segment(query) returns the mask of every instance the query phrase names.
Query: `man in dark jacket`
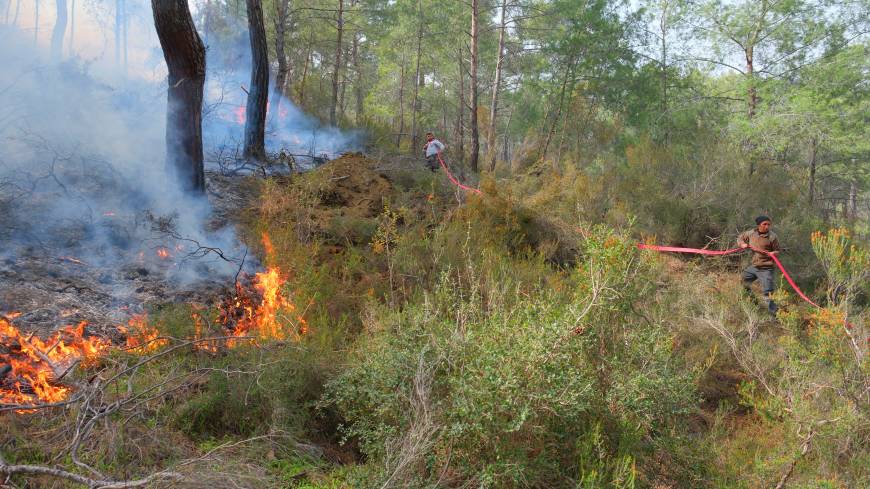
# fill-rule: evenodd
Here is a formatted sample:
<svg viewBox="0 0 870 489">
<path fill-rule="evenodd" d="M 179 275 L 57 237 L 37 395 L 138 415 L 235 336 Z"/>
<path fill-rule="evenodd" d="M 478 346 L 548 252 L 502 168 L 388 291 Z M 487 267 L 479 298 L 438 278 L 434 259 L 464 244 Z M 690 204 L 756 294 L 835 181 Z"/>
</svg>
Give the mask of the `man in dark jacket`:
<svg viewBox="0 0 870 489">
<path fill-rule="evenodd" d="M 770 255 L 776 254 L 781 250 L 776 234 L 770 230 L 771 222 L 769 217 L 763 215 L 756 218 L 756 228 L 742 233 L 738 239 L 738 243 L 741 248 L 751 248 L 753 251 L 750 265 L 742 273 L 743 287 L 751 294 L 751 284 L 758 279 L 767 302 L 770 313 L 775 314 L 779 308 L 770 296 L 774 289 L 774 271 L 775 263 Z"/>
</svg>

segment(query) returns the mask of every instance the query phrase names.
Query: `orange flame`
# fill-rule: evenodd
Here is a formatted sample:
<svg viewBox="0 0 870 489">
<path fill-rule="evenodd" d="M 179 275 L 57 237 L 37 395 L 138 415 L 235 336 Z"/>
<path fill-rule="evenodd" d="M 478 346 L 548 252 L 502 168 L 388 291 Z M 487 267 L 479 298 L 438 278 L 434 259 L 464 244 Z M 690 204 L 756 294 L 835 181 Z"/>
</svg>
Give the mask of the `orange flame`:
<svg viewBox="0 0 870 489">
<path fill-rule="evenodd" d="M 31 405 L 64 401 L 69 395 L 72 388 L 58 384 L 62 377 L 78 362 L 91 363 L 107 352 L 111 345 L 108 340 L 97 337 L 85 337 L 86 322 L 57 331 L 46 340 L 22 334 L 10 321 L 19 316 L 18 312 L 0 313 L 0 345 L 7 347 L 0 354 L 0 368 L 10 366 L 0 379 L 0 405 Z M 252 291 L 236 282 L 236 294 L 224 300 L 220 308 L 218 322 L 230 330 L 229 336 L 236 338 L 252 336 L 262 340 L 299 339 L 310 330 L 303 312 L 299 312 L 283 289 L 288 279 L 277 267 L 270 267 L 265 271 L 254 275 Z M 146 314 L 131 316 L 126 326 L 119 325 L 118 329 L 126 335 L 126 350 L 140 354 L 152 352 L 168 344 L 169 339 L 160 337 L 159 331 L 148 324 Z M 203 336 L 203 315 L 193 312 L 195 341 L 195 349 L 217 353 L 220 342 L 230 349 L 239 344 L 238 340 L 221 341 L 217 339 L 211 340 Z M 272 255 L 274 249 L 268 235 L 264 233 L 262 237 L 267 255 Z M 78 312 L 71 309 L 63 311 L 64 316 Z M 169 250 L 160 248 L 158 254 L 162 251 L 169 257 Z M 25 408 L 17 412 L 29 412 Z"/>
<path fill-rule="evenodd" d="M 159 247 L 156 251 L 157 256 L 161 259 L 167 259 L 171 257 L 171 255 L 168 249 L 164 247 Z"/>
<path fill-rule="evenodd" d="M 0 317 L 0 344 L 8 345 L 10 353 L 0 354 L 0 364 L 8 365 L 11 369 L 0 381 L 0 404 L 17 404 L 28 405 L 36 403 L 52 403 L 64 400 L 70 394 L 70 388 L 57 384 L 58 377 L 62 376 L 77 362 L 91 362 L 97 359 L 110 345 L 109 341 L 98 337 L 84 337 L 84 330 L 87 323 L 83 321 L 74 327 L 70 326 L 56 332 L 45 341 L 35 336 L 25 336 L 4 317 Z"/>
<path fill-rule="evenodd" d="M 126 344 L 128 351 L 141 354 L 154 351 L 169 343 L 167 338 L 160 338 L 160 334 L 158 330 L 148 325 L 147 316 L 143 314 L 134 314 L 128 321 L 127 327 L 119 325 L 118 329 L 127 336 L 126 340 Z"/>
<path fill-rule="evenodd" d="M 236 295 L 223 303 L 218 321 L 226 327 L 230 328 L 232 335 L 238 337 L 255 336 L 260 339 L 269 339 L 282 340 L 290 338 L 297 340 L 308 332 L 308 324 L 302 314 L 295 314 L 297 308 L 282 290 L 288 278 L 276 267 L 270 267 L 264 272 L 254 274 L 253 287 L 260 297 L 259 304 L 251 297 L 251 293 L 243 288 L 240 283 L 236 283 Z M 262 240 L 267 258 L 274 253 L 274 247 L 268 234 L 262 233 Z M 231 347 L 236 343 L 231 341 L 227 345 Z"/>
</svg>

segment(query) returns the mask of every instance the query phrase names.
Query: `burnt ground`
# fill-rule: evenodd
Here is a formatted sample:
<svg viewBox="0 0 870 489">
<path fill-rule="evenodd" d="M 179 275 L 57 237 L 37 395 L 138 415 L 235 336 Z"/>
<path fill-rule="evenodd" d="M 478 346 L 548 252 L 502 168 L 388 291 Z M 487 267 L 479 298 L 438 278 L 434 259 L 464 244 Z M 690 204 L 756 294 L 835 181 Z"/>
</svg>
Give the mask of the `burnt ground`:
<svg viewBox="0 0 870 489">
<path fill-rule="evenodd" d="M 160 229 L 160 219 L 143 212 L 137 215 L 106 215 L 98 218 L 95 224 L 124 239 L 102 241 L 89 250 L 87 232 L 80 226 L 67 226 L 52 240 L 0 239 L 0 313 L 14 318 L 11 323 L 24 331 L 45 335 L 57 328 L 87 320 L 89 333 L 112 336 L 118 324 L 123 324 L 131 314 L 145 311 L 149 305 L 180 302 L 213 304 L 232 290 L 234 273 L 227 274 L 227 267 L 238 268 L 237 264 L 227 264 L 213 251 Z M 234 214 L 249 203 L 254 188 L 245 177 L 230 177 L 208 174 L 208 193 L 213 212 L 205 227 L 214 230 L 231 226 Z M 255 258 L 248 254 L 245 265 L 246 270 L 258 266 Z M 197 243 L 207 248 L 211 243 Z M 229 250 L 219 250 L 230 256 Z"/>
</svg>

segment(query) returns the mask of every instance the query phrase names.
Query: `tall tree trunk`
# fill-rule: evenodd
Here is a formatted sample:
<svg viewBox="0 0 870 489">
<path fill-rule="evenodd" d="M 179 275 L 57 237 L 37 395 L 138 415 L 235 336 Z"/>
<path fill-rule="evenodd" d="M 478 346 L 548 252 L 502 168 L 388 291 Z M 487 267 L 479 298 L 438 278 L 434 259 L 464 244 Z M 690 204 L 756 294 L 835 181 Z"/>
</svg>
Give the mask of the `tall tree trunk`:
<svg viewBox="0 0 870 489">
<path fill-rule="evenodd" d="M 470 119 L 472 141 L 471 146 L 470 167 L 472 172 L 478 173 L 479 146 L 480 148 L 477 108 L 478 110 L 478 58 L 479 36 L 479 0 L 471 0 L 472 13 L 471 22 L 471 65 L 470 69 L 471 97 L 471 121 Z"/>
<path fill-rule="evenodd" d="M 667 48 L 667 35 L 669 28 L 669 3 L 667 0 L 662 3 L 662 9 L 660 21 L 660 42 L 661 64 L 660 68 L 661 82 L 661 118 L 665 127 L 665 143 L 668 144 L 670 140 L 670 118 L 668 114 L 669 107 L 668 100 L 668 86 L 667 57 L 668 53 Z"/>
<path fill-rule="evenodd" d="M 66 0 L 56 0 L 56 11 L 57 9 L 56 21 L 52 32 L 51 45 L 51 56 L 54 61 L 59 61 L 62 59 L 63 43 L 68 19 L 67 4 Z"/>
<path fill-rule="evenodd" d="M 338 100 L 342 48 L 342 41 L 344 30 L 344 21 L 343 17 L 344 11 L 344 0 L 338 0 L 337 23 L 337 27 L 335 59 L 332 80 L 332 96 L 330 110 L 330 124 L 336 127 L 337 123 L 336 111 Z"/>
<path fill-rule="evenodd" d="M 465 96 L 465 91 L 464 76 L 465 74 L 463 58 L 463 51 L 461 42 L 458 47 L 458 74 L 459 88 L 458 92 L 459 98 L 459 102 L 457 114 L 457 123 L 456 136 L 458 143 L 457 148 L 458 150 L 460 161 L 464 161 L 464 115 L 466 103 Z"/>
<path fill-rule="evenodd" d="M 340 87 L 338 105 L 338 120 L 345 120 L 346 108 L 346 99 L 347 77 L 349 53 L 344 52 L 342 62 L 342 77 L 340 80 Z"/>
<path fill-rule="evenodd" d="M 283 96 L 288 74 L 287 58 L 285 53 L 286 31 L 286 27 L 288 12 L 289 0 L 277 0 L 276 8 L 277 12 L 275 23 L 275 29 L 276 33 L 275 42 L 275 50 L 278 67 L 277 69 L 275 85 L 273 89 L 272 104 L 272 114 L 279 115 L 280 104 Z"/>
<path fill-rule="evenodd" d="M 6 3 L 6 7 L 4 15 L 4 25 L 8 25 L 9 21 L 9 18 L 11 10 L 12 0 L 7 0 Z"/>
<path fill-rule="evenodd" d="M 261 0 L 246 0 L 252 65 L 251 70 L 250 90 L 247 98 L 244 147 L 243 156 L 247 158 L 261 160 L 265 158 L 265 123 L 267 107 L 269 75 L 267 48 Z"/>
<path fill-rule="evenodd" d="M 399 125 L 399 130 L 397 136 L 396 144 L 397 148 L 401 148 L 401 139 L 404 132 L 404 102 L 405 80 L 405 71 L 406 59 L 405 50 L 403 46 L 402 53 L 402 57 L 400 71 L 399 103 L 400 116 Z"/>
<path fill-rule="evenodd" d="M 166 140 L 167 163 L 185 189 L 203 193 L 205 188 L 201 123 L 202 101 L 206 67 L 205 49 L 192 20 L 187 0 L 151 0 L 155 26 L 168 69 Z"/>
<path fill-rule="evenodd" d="M 568 122 L 567 113 L 562 121 L 562 125 L 560 133 L 559 142 L 557 146 L 557 152 L 555 162 L 562 162 L 562 157 L 566 135 L 569 129 Z M 572 96 L 570 96 L 568 101 L 568 105 L 570 108 L 572 103 L 573 97 L 573 89 L 572 92 Z"/>
<path fill-rule="evenodd" d="M 418 24 L 416 44 L 415 78 L 412 108 L 412 132 L 411 130 L 412 141 L 411 146 L 413 151 L 417 151 L 419 142 L 418 137 L 418 122 L 419 100 L 421 48 L 423 33 L 423 20 L 422 1 L 418 0 L 417 5 L 417 18 Z"/>
<path fill-rule="evenodd" d="M 758 98 L 755 84 L 754 65 L 754 46 L 750 44 L 745 50 L 746 70 L 746 75 L 748 83 L 747 100 L 748 107 L 747 112 L 748 119 L 753 119 L 756 113 Z"/>
<path fill-rule="evenodd" d="M 556 129 L 558 123 L 562 116 L 564 101 L 569 79 L 573 74 L 573 61 L 570 67 L 566 69 L 565 76 L 561 87 L 558 108 L 546 137 L 544 147 L 542 153 L 541 160 L 545 162 L 549 146 Z M 553 166 L 554 170 L 558 170 L 559 161 L 554 161 Z"/>
<path fill-rule="evenodd" d="M 306 53 L 301 80 L 299 85 L 298 96 L 299 100 L 298 101 L 300 106 L 304 108 L 305 107 L 304 100 L 304 94 L 305 86 L 307 79 L 308 72 L 313 42 L 313 31 L 309 31 L 308 43 L 307 44 Z"/>
<path fill-rule="evenodd" d="M 502 0 L 500 16 L 499 29 L 498 49 L 495 73 L 492 89 L 492 96 L 490 108 L 490 124 L 487 136 L 487 148 L 489 160 L 489 171 L 494 172 L 497 158 L 496 136 L 499 96 L 504 56 L 504 51 L 506 24 L 506 14 L 507 0 Z"/>
<path fill-rule="evenodd" d="M 448 133 L 448 108 L 447 104 L 443 103 L 439 105 L 441 105 L 442 116 L 439 129 L 439 134 L 443 135 L 443 137 L 446 137 Z M 447 100 L 448 93 L 446 84 L 442 82 L 441 86 L 442 96 L 442 100 Z"/>
<path fill-rule="evenodd" d="M 359 59 L 359 47 L 360 33 L 354 33 L 352 49 L 352 60 L 356 76 L 354 85 L 355 103 L 356 101 L 355 112 L 355 120 L 357 125 L 360 126 L 363 124 L 364 112 L 363 71 Z"/>
<path fill-rule="evenodd" d="M 809 168 L 809 191 L 808 200 L 811 207 L 814 203 L 815 199 L 815 182 L 816 176 L 817 154 L 817 141 L 815 137 L 811 141 Z"/>
<path fill-rule="evenodd" d="M 508 119 L 505 130 L 503 141 L 503 153 L 502 157 L 503 161 L 507 162 L 510 169 L 511 167 L 510 163 L 509 144 L 509 130 L 513 115 L 514 111 L 510 110 L 508 114 Z"/>
<path fill-rule="evenodd" d="M 19 16 L 21 0 L 16 0 L 16 7 L 15 12 L 12 23 L 13 25 L 17 25 Z"/>
<path fill-rule="evenodd" d="M 756 113 L 757 103 L 757 93 L 755 85 L 754 66 L 754 44 L 749 44 L 745 50 L 746 70 L 746 76 L 748 84 L 747 95 L 747 118 L 751 121 L 754 117 Z M 750 163 L 749 170 L 749 175 L 752 176 L 755 171 L 755 156 L 747 151 Z M 754 145 L 747 139 L 744 144 L 746 150 L 751 150 Z"/>
</svg>

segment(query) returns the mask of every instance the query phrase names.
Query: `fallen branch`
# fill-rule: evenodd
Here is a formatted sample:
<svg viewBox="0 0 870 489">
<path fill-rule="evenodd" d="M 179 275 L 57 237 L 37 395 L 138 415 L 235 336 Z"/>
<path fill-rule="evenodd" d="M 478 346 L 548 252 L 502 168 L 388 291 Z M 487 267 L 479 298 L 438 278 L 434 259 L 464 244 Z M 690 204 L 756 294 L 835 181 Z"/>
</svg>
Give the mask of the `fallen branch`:
<svg viewBox="0 0 870 489">
<path fill-rule="evenodd" d="M 16 474 L 48 476 L 68 480 L 86 486 L 91 489 L 117 489 L 139 487 L 147 485 L 153 482 L 167 480 L 178 480 L 183 477 L 180 473 L 168 471 L 159 471 L 144 478 L 133 480 L 104 480 L 94 479 L 64 470 L 49 467 L 32 465 L 8 465 L 0 453 L 0 473 L 8 477 Z"/>
</svg>

